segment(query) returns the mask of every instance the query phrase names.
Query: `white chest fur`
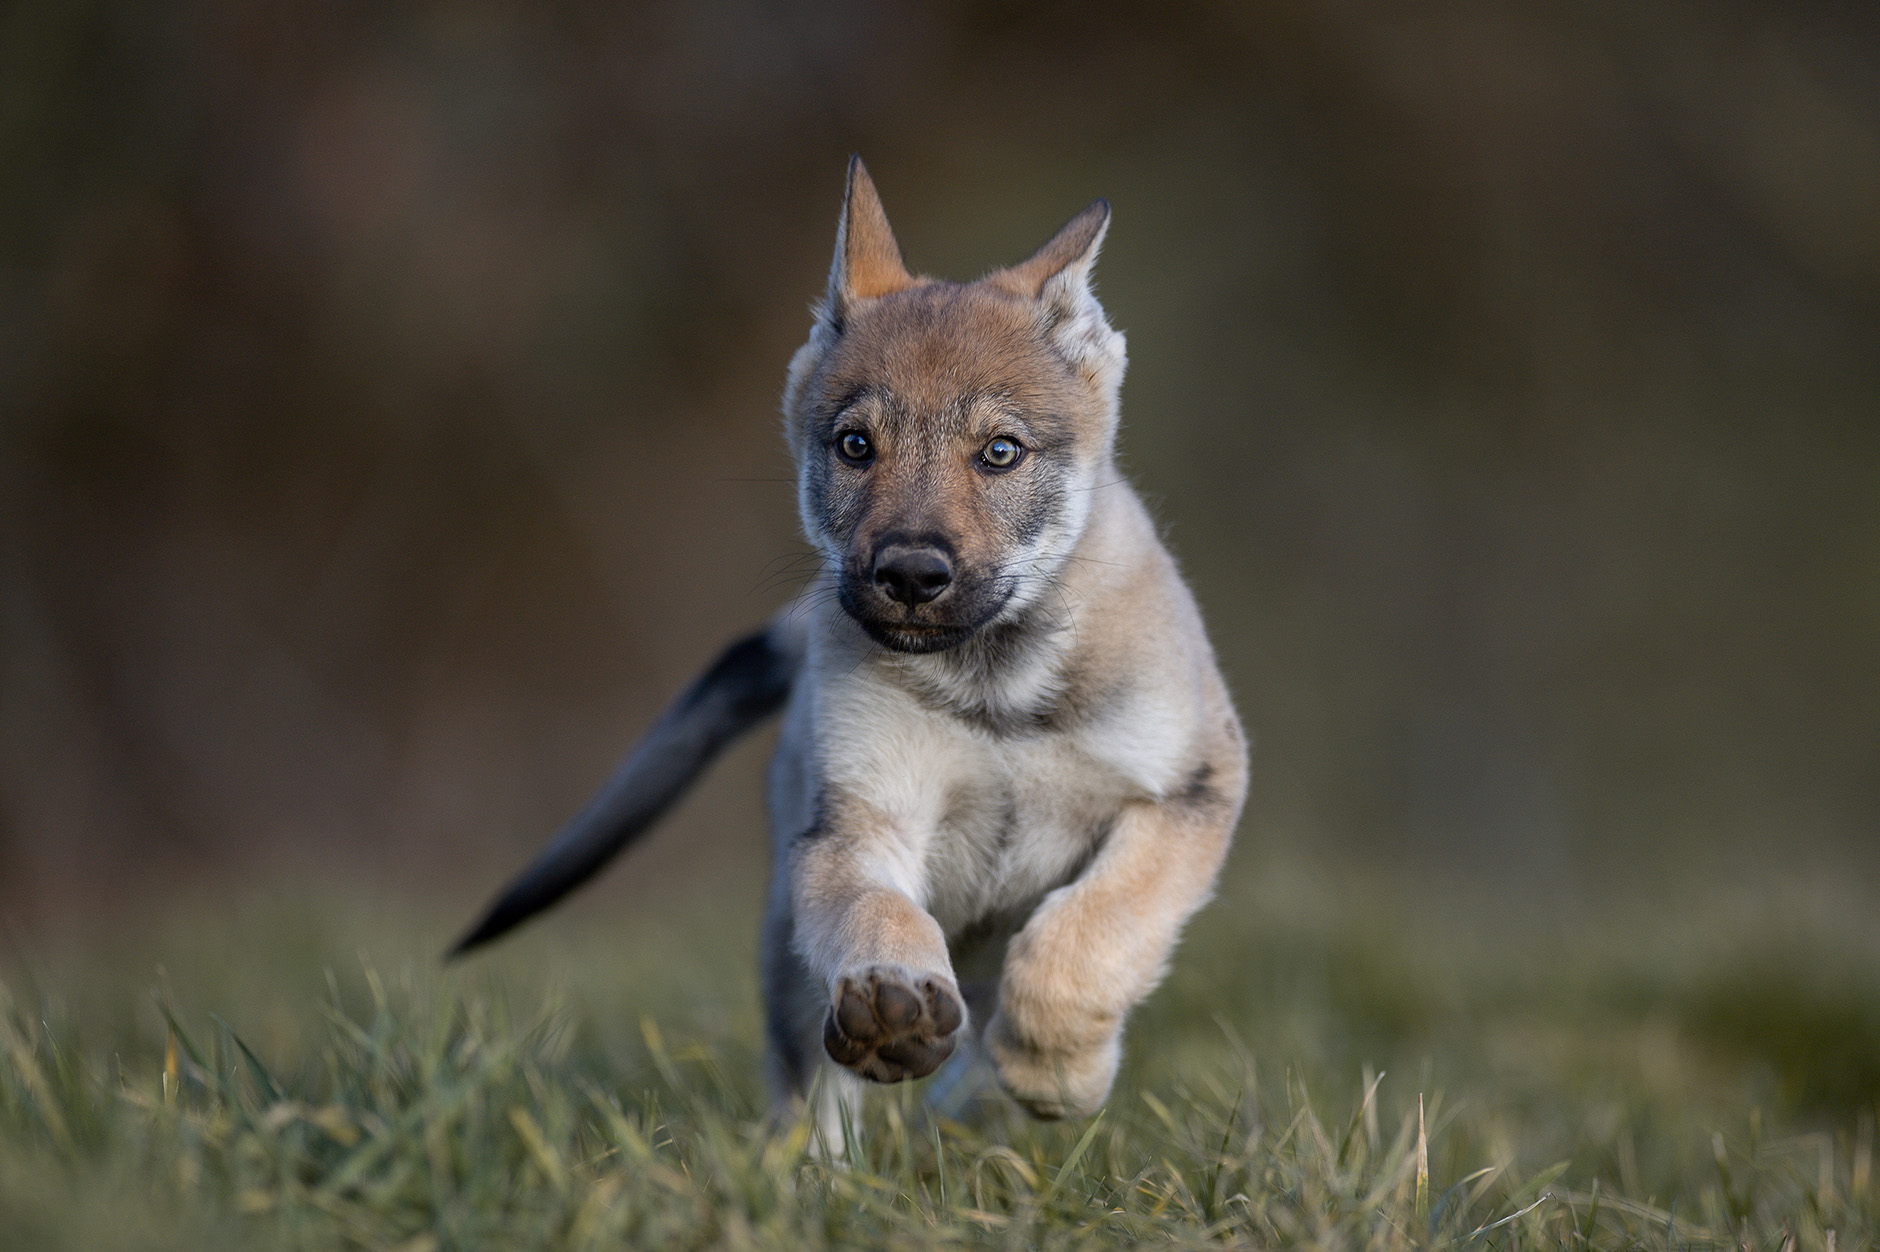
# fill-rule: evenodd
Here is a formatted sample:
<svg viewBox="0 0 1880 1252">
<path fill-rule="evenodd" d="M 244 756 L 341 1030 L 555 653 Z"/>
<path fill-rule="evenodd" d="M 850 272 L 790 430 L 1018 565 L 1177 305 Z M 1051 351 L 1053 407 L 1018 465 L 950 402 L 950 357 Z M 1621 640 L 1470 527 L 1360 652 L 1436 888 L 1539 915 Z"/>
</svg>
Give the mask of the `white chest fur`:
<svg viewBox="0 0 1880 1252">
<path fill-rule="evenodd" d="M 870 837 L 872 858 L 888 882 L 927 909 L 951 936 L 995 914 L 1026 907 L 1075 876 L 1097 851 L 1124 803 L 1158 797 L 1179 784 L 1193 739 L 1194 711 L 1165 687 L 1122 688 L 1109 693 L 1101 711 L 1061 727 L 1003 731 L 923 699 L 903 687 L 859 671 L 824 688 L 815 720 L 822 778 L 878 816 L 882 829 Z"/>
</svg>

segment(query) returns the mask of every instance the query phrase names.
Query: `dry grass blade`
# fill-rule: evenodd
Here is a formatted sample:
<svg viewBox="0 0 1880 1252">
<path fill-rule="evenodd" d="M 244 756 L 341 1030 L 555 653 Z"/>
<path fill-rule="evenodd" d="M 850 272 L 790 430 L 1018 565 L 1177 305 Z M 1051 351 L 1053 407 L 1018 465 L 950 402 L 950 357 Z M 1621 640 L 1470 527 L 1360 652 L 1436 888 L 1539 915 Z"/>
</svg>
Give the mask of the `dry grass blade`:
<svg viewBox="0 0 1880 1252">
<path fill-rule="evenodd" d="M 1419 1092 L 1417 1110 L 1417 1126 L 1415 1184 L 1415 1213 L 1421 1219 L 1427 1219 L 1429 1212 L 1428 1194 L 1429 1190 L 1428 1141 L 1423 1096 Z"/>
</svg>

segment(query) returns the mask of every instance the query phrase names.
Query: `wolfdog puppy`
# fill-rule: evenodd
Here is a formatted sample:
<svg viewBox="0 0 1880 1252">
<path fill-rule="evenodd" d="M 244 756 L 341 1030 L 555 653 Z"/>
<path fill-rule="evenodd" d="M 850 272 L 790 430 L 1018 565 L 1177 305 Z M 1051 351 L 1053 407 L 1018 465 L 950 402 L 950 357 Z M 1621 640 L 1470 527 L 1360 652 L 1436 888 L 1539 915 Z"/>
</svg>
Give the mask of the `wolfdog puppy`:
<svg viewBox="0 0 1880 1252">
<path fill-rule="evenodd" d="M 780 708 L 784 724 L 768 778 L 773 861 L 761 950 L 773 1084 L 780 1101 L 801 1097 L 821 1067 L 885 1084 L 930 1075 L 971 1031 L 1007 1093 L 1040 1118 L 1087 1116 L 1106 1100 L 1118 1067 L 1125 1016 L 1161 979 L 1183 924 L 1210 894 L 1245 796 L 1247 747 L 1193 600 L 1138 496 L 1113 464 L 1126 347 L 1091 291 L 1091 271 L 1111 213 L 1103 200 L 1086 207 L 1029 259 L 965 284 L 910 273 L 871 180 L 858 158 L 851 162 L 828 290 L 789 369 L 783 402 L 804 532 L 825 564 L 809 591 L 764 630 L 735 644 L 670 707 L 588 807 L 498 899 L 456 950 L 483 944 L 563 896 L 647 827 L 727 741 Z"/>
</svg>

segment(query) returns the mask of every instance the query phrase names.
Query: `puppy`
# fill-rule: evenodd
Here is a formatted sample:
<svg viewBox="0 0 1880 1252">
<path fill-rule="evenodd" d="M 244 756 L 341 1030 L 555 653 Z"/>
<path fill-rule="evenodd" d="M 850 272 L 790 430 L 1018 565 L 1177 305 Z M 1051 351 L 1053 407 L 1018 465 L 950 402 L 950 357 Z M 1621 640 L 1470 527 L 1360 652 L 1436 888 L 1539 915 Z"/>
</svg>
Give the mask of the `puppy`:
<svg viewBox="0 0 1880 1252">
<path fill-rule="evenodd" d="M 479 946 L 562 897 L 647 827 L 728 741 L 780 708 L 784 725 L 768 778 L 773 861 L 761 952 L 774 1089 L 781 1100 L 801 1097 L 822 1066 L 885 1084 L 930 1074 L 975 1030 L 1004 1090 L 1039 1118 L 1082 1117 L 1102 1106 L 1117 1071 L 1125 1016 L 1159 982 L 1183 924 L 1210 895 L 1245 797 L 1246 743 L 1193 601 L 1143 504 L 1113 463 L 1126 346 L 1094 296 L 1089 277 L 1111 213 L 1103 200 L 1086 207 L 1028 260 L 965 284 L 910 273 L 867 171 L 852 160 L 827 293 L 789 370 L 783 401 L 803 529 L 825 566 L 801 598 L 761 632 L 734 644 L 659 720 L 595 799 L 494 904 L 455 951 Z"/>
</svg>

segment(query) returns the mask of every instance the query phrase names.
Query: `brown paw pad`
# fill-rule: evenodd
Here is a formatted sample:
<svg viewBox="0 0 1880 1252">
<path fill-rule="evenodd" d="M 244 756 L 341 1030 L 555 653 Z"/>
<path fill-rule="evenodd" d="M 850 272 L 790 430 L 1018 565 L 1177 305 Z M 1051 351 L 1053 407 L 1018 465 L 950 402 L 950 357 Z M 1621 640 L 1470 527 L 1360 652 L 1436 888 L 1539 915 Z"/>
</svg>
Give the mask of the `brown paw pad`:
<svg viewBox="0 0 1880 1252">
<path fill-rule="evenodd" d="M 965 1013 L 958 994 L 938 978 L 923 978 L 911 983 L 879 970 L 858 978 L 843 978 L 824 1026 L 824 1046 L 830 1057 L 859 1075 L 878 1082 L 889 1083 L 930 1075 L 953 1051 Z"/>
</svg>

